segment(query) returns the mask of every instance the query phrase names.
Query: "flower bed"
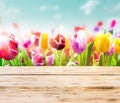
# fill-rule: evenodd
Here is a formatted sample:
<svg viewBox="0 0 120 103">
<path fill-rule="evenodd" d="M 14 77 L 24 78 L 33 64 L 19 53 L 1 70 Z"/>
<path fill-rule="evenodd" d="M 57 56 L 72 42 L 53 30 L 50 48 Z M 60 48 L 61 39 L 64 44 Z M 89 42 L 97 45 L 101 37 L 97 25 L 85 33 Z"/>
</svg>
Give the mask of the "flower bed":
<svg viewBox="0 0 120 103">
<path fill-rule="evenodd" d="M 0 44 L 0 66 L 119 66 L 120 64 L 120 54 L 119 56 L 120 50 L 120 37 L 119 33 L 114 30 L 116 23 L 116 19 L 111 21 L 109 29 L 105 29 L 102 22 L 98 22 L 96 27 L 95 27 L 93 31 L 88 32 L 86 27 L 78 26 L 75 27 L 73 33 L 62 34 L 61 32 L 54 32 L 50 33 L 42 32 L 43 33 L 37 32 L 31 32 L 29 36 L 21 40 L 16 40 L 16 35 L 4 33 L 1 33 Z"/>
</svg>

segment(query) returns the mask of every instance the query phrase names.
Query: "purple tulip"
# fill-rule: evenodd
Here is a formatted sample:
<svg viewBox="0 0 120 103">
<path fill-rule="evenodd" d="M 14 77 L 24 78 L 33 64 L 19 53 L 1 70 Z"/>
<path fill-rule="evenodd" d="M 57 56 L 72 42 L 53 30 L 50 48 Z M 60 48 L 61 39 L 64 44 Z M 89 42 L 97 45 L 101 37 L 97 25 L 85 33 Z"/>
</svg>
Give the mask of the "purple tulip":
<svg viewBox="0 0 120 103">
<path fill-rule="evenodd" d="M 78 54 L 82 53 L 86 48 L 87 43 L 86 34 L 85 35 L 84 31 L 79 31 L 78 34 L 76 34 L 72 37 L 70 39 L 71 46 L 74 52 Z"/>
<path fill-rule="evenodd" d="M 95 32 L 99 32 L 100 28 L 99 27 L 95 27 L 94 30 Z"/>
</svg>

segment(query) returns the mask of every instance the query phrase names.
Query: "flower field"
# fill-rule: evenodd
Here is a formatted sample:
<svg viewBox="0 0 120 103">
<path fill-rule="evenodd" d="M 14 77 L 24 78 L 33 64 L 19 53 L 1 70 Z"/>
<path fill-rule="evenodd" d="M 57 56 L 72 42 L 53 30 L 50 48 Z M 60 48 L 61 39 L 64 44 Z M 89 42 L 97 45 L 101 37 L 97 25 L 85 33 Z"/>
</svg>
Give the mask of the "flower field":
<svg viewBox="0 0 120 103">
<path fill-rule="evenodd" d="M 70 33 L 64 34 L 60 32 L 51 32 L 53 33 L 41 32 L 37 31 L 33 32 L 33 30 L 26 38 L 26 36 L 21 40 L 17 40 L 16 38 L 16 34 L 10 33 L 1 33 L 0 44 L 0 66 L 120 66 L 120 33 L 114 30 L 116 26 L 117 21 L 116 20 L 112 20 L 108 26 L 109 29 L 104 28 L 104 26 L 103 22 L 99 21 L 90 33 L 87 31 L 87 27 L 83 26 L 75 26 L 73 29 L 74 33 Z"/>
</svg>

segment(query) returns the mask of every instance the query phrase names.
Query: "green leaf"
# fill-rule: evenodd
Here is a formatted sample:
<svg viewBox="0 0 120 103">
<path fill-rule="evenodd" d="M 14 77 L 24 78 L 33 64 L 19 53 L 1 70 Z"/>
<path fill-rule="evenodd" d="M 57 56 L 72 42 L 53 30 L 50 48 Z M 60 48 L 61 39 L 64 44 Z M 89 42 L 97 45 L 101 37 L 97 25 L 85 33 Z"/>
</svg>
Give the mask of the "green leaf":
<svg viewBox="0 0 120 103">
<path fill-rule="evenodd" d="M 77 58 L 78 62 L 78 65 L 81 65 L 82 64 L 81 55 L 82 54 L 78 54 Z"/>
<path fill-rule="evenodd" d="M 109 31 L 113 36 L 113 29 Z"/>
<path fill-rule="evenodd" d="M 2 57 L 0 60 L 0 66 L 2 66 Z"/>
<path fill-rule="evenodd" d="M 27 54 L 25 50 L 21 48 L 20 51 L 22 55 L 22 56 L 21 60 L 23 58 L 24 60 L 24 66 L 33 66 L 32 62 L 30 58 Z M 21 62 L 22 62 L 23 61 L 21 61 Z"/>
<path fill-rule="evenodd" d="M 115 65 L 120 66 L 120 54 L 118 54 L 117 57 L 117 64 Z"/>
<path fill-rule="evenodd" d="M 58 57 L 59 55 L 58 51 L 55 50 L 54 63 L 55 66 L 60 66 L 61 65 L 59 59 L 61 58 Z"/>
<path fill-rule="evenodd" d="M 114 56 L 113 55 L 110 62 L 111 66 L 116 66 L 117 61 L 116 60 Z"/>
<path fill-rule="evenodd" d="M 104 66 L 104 54 L 102 53 L 100 57 L 99 64 L 99 66 Z"/>
<path fill-rule="evenodd" d="M 120 66 L 120 60 L 117 61 L 117 66 Z"/>
<path fill-rule="evenodd" d="M 90 59 L 92 51 L 92 48 L 94 44 L 94 42 L 93 42 L 89 44 L 86 50 L 86 64 L 84 65 L 89 66 L 90 66 Z"/>
</svg>

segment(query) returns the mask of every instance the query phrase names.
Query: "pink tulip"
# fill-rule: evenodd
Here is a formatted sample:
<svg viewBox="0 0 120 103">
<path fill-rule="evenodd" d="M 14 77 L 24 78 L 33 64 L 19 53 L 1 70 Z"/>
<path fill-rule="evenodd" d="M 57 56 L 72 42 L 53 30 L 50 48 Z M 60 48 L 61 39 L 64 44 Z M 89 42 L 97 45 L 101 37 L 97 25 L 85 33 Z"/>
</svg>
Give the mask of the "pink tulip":
<svg viewBox="0 0 120 103">
<path fill-rule="evenodd" d="M 47 53 L 46 56 L 46 65 L 50 66 L 54 65 L 54 56 L 53 52 L 51 48 L 49 48 Z"/>
<path fill-rule="evenodd" d="M 42 52 L 40 52 L 39 47 L 36 47 L 34 51 L 32 51 L 32 61 L 35 66 L 40 66 L 44 65 L 44 56 Z"/>
<path fill-rule="evenodd" d="M 32 37 L 28 37 L 24 40 L 23 40 L 21 44 L 22 44 L 22 45 L 26 50 L 29 56 L 31 57 L 31 50 L 32 52 L 35 48 L 35 47 L 39 45 L 39 38 L 34 35 L 30 36 Z"/>
<path fill-rule="evenodd" d="M 48 66 L 52 66 L 54 63 L 54 54 L 51 55 L 47 56 L 46 57 L 46 63 Z"/>
<path fill-rule="evenodd" d="M 113 28 L 116 26 L 116 20 L 115 19 L 111 21 L 110 27 Z"/>
<path fill-rule="evenodd" d="M 115 48 L 114 50 L 114 46 L 112 46 L 112 48 L 107 52 L 106 53 L 107 56 L 109 56 L 113 54 L 114 54 Z"/>
<path fill-rule="evenodd" d="M 82 53 L 86 48 L 87 42 L 87 41 L 84 31 L 79 31 L 81 32 L 77 32 L 79 33 L 74 35 L 75 36 L 70 37 L 71 46 L 74 52 L 78 54 Z"/>
<path fill-rule="evenodd" d="M 6 60 L 11 60 L 15 58 L 17 56 L 18 52 L 18 43 L 15 39 L 14 35 L 12 34 L 9 36 L 5 35 L 1 35 L 0 44 L 0 58 L 4 58 Z"/>
<path fill-rule="evenodd" d="M 117 38 L 120 38 L 120 31 L 117 35 Z"/>
<path fill-rule="evenodd" d="M 25 48 L 29 48 L 31 46 L 32 42 L 31 40 L 27 38 L 26 40 L 22 41 L 22 46 Z"/>
</svg>

